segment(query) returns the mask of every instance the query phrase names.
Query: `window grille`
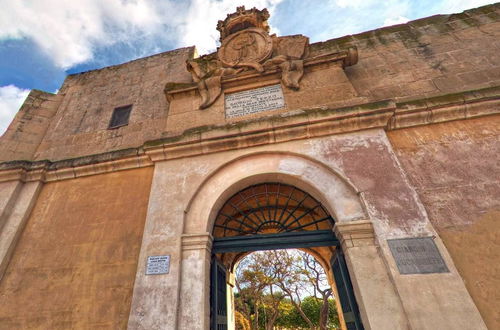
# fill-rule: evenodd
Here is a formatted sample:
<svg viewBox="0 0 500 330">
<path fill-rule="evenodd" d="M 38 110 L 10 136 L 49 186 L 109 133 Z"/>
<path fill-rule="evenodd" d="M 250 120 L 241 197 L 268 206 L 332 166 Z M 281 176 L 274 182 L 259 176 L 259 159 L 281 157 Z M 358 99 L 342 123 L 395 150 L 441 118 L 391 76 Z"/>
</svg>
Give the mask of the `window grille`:
<svg viewBox="0 0 500 330">
<path fill-rule="evenodd" d="M 132 109 L 132 105 L 128 105 L 126 106 L 118 107 L 113 110 L 113 113 L 109 124 L 108 129 L 112 129 L 127 125 L 128 125 L 130 114 Z"/>
</svg>

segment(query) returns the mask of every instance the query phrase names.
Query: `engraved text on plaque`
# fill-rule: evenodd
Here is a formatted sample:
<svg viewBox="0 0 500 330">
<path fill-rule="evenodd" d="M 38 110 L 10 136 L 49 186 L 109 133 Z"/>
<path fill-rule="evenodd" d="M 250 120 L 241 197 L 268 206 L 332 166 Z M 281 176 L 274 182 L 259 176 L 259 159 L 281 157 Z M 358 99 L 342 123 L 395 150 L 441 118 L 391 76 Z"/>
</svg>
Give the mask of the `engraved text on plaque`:
<svg viewBox="0 0 500 330">
<path fill-rule="evenodd" d="M 146 273 L 146 275 L 169 274 L 169 271 L 170 255 L 162 255 L 160 256 L 149 256 L 147 260 Z"/>
<path fill-rule="evenodd" d="M 425 237 L 421 238 L 416 238 L 394 239 L 387 240 L 389 247 L 398 267 L 400 274 L 417 274 L 440 273 L 450 272 L 449 271 L 432 237 Z"/>
<path fill-rule="evenodd" d="M 285 103 L 282 90 L 281 85 L 277 84 L 240 92 L 237 92 L 225 95 L 225 107 L 226 117 L 229 118 L 238 117 L 261 112 L 265 111 L 281 109 L 285 107 Z"/>
</svg>

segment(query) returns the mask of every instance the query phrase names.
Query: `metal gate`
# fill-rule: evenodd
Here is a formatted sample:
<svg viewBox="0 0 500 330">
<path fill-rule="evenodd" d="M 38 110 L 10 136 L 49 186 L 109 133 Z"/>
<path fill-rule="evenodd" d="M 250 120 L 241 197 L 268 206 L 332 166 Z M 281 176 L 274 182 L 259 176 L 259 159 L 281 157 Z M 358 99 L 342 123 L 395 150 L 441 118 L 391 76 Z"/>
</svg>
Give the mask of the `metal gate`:
<svg viewBox="0 0 500 330">
<path fill-rule="evenodd" d="M 226 270 L 224 266 L 218 262 L 216 258 L 212 258 L 211 269 L 211 313 L 210 317 L 211 321 L 211 330 L 227 330 L 227 305 L 226 282 Z"/>
<path fill-rule="evenodd" d="M 213 232 L 211 275 L 211 330 L 224 330 L 228 328 L 227 312 L 226 271 L 225 267 L 217 261 L 215 254 L 296 248 L 303 248 L 327 246 L 336 246 L 336 255 L 331 261 L 339 293 L 339 297 L 348 329 L 363 329 L 348 273 L 339 242 L 333 232 L 334 220 L 324 206 L 317 200 L 307 193 L 293 186 L 275 182 L 254 185 L 246 188 L 231 196 L 220 209 L 215 220 Z"/>
<path fill-rule="evenodd" d="M 342 251 L 339 248 L 331 261 L 332 268 L 339 297 L 340 302 L 342 309 L 345 323 L 348 330 L 364 330 L 361 320 L 358 307 L 355 299 L 352 284 L 349 275 L 344 256 Z"/>
<path fill-rule="evenodd" d="M 332 268 L 345 322 L 348 330 L 364 330 L 358 309 L 344 256 L 339 243 L 332 231 L 311 231 L 309 232 L 283 233 L 281 234 L 266 234 L 215 239 L 213 243 L 213 253 L 238 252 L 246 251 L 250 252 L 262 250 L 312 247 L 325 246 L 336 246 L 336 252 L 331 261 Z M 227 330 L 227 304 L 226 281 L 226 269 L 213 255 L 211 266 L 211 330 Z"/>
</svg>

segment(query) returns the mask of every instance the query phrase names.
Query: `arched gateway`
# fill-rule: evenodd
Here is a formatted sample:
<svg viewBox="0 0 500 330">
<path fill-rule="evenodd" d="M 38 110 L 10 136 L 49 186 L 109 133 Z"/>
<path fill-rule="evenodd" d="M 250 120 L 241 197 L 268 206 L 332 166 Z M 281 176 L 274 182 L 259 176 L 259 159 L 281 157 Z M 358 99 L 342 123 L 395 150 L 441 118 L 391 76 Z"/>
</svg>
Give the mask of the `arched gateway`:
<svg viewBox="0 0 500 330">
<path fill-rule="evenodd" d="M 340 301 L 347 329 L 363 329 L 347 268 L 340 244 L 333 231 L 334 220 L 322 204 L 312 196 L 299 188 L 278 182 L 268 182 L 249 186 L 230 197 L 220 209 L 214 222 L 211 267 L 211 329 L 222 330 L 228 329 L 233 321 L 231 304 L 227 304 L 228 299 L 227 288 L 231 288 L 227 283 L 227 274 L 233 271 L 236 263 L 244 255 L 249 252 L 263 250 L 294 248 L 308 249 L 311 253 L 319 258 L 329 276 L 330 284 L 334 278 L 337 296 Z M 233 298 L 231 293 L 229 299 Z"/>
<path fill-rule="evenodd" d="M 186 207 L 183 224 L 181 273 L 178 328 L 188 328 L 196 324 L 196 328 L 209 329 L 211 307 L 218 305 L 210 298 L 210 283 L 216 272 L 212 256 L 216 255 L 223 267 L 221 273 L 226 275 L 226 269 L 230 270 L 242 255 L 261 248 L 268 242 L 268 249 L 295 247 L 305 249 L 316 257 L 329 272 L 330 282 L 334 283 L 330 263 L 331 256 L 341 256 L 334 253 L 343 249 L 344 239 L 338 232 L 343 225 L 367 227 L 372 230 L 360 193 L 345 177 L 336 170 L 306 155 L 280 151 L 266 151 L 241 155 L 225 162 L 213 170 L 197 188 Z M 366 322 L 364 301 L 372 295 L 358 295 L 359 282 L 352 280 L 362 320 Z M 351 280 L 357 276 L 351 272 Z M 366 235 L 373 235 L 371 230 Z M 221 303 L 227 302 L 222 298 Z M 351 267 L 347 261 L 350 272 Z"/>
</svg>

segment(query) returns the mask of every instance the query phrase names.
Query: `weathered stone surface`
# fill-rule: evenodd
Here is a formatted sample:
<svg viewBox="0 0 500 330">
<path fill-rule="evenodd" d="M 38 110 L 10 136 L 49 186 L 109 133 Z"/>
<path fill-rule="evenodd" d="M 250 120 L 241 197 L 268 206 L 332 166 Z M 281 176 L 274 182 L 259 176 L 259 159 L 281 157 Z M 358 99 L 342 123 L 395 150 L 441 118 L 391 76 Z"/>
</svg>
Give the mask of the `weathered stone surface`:
<svg viewBox="0 0 500 330">
<path fill-rule="evenodd" d="M 17 197 L 19 193 L 22 188 L 22 182 L 15 180 L 17 181 L 9 181 L 0 183 L 0 233 L 3 227 L 11 213 L 14 206 L 16 202 Z"/>
<path fill-rule="evenodd" d="M 43 189 L 18 243 L 6 273 L 0 284 L 2 303 L 0 310 L 0 329 L 22 329 L 33 328 L 56 329 L 83 328 L 122 328 L 126 326 L 143 227 L 151 179 L 151 168 L 142 169 L 46 184 Z"/>
<path fill-rule="evenodd" d="M 0 161 L 17 160 L 29 160 L 34 159 L 34 154 L 41 142 L 62 99 L 61 95 L 56 95 L 36 90 L 32 90 L 7 130 L 0 138 Z"/>
<path fill-rule="evenodd" d="M 17 182 L 19 186 L 15 190 L 11 190 L 10 196 L 6 196 L 11 200 L 5 205 L 6 211 L 3 215 L 3 222 L 0 226 L 0 280 L 2 279 L 26 224 L 33 208 L 37 201 L 37 198 L 43 184 L 39 181 L 25 183 Z M 2 188 L 6 188 L 7 183 L 3 183 Z"/>
<path fill-rule="evenodd" d="M 33 158 L 38 159 L 58 159 L 88 155 L 130 147 L 137 147 L 146 141 L 160 137 L 165 125 L 168 112 L 168 104 L 163 93 L 163 88 L 167 81 L 174 80 L 182 82 L 189 80 L 189 74 L 185 69 L 184 62 L 193 54 L 193 48 L 185 48 L 152 56 L 120 65 L 68 76 L 58 94 L 62 96 L 63 100 L 56 115 L 51 122 L 49 132 L 44 138 Z M 129 125 L 111 130 L 107 130 L 114 107 L 133 104 Z"/>
<path fill-rule="evenodd" d="M 500 132 L 500 116 L 462 121 L 458 121 L 389 132 L 388 136 L 409 179 L 416 188 L 432 223 L 442 238 L 464 280 L 466 285 L 489 328 L 500 328 L 500 314 L 493 301 L 499 301 L 498 288 L 500 284 L 500 278 L 491 275 L 500 273 L 499 263 L 491 261 L 500 260 L 499 231 L 498 219 L 500 210 L 500 164 L 500 148 L 498 136 Z"/>
</svg>

